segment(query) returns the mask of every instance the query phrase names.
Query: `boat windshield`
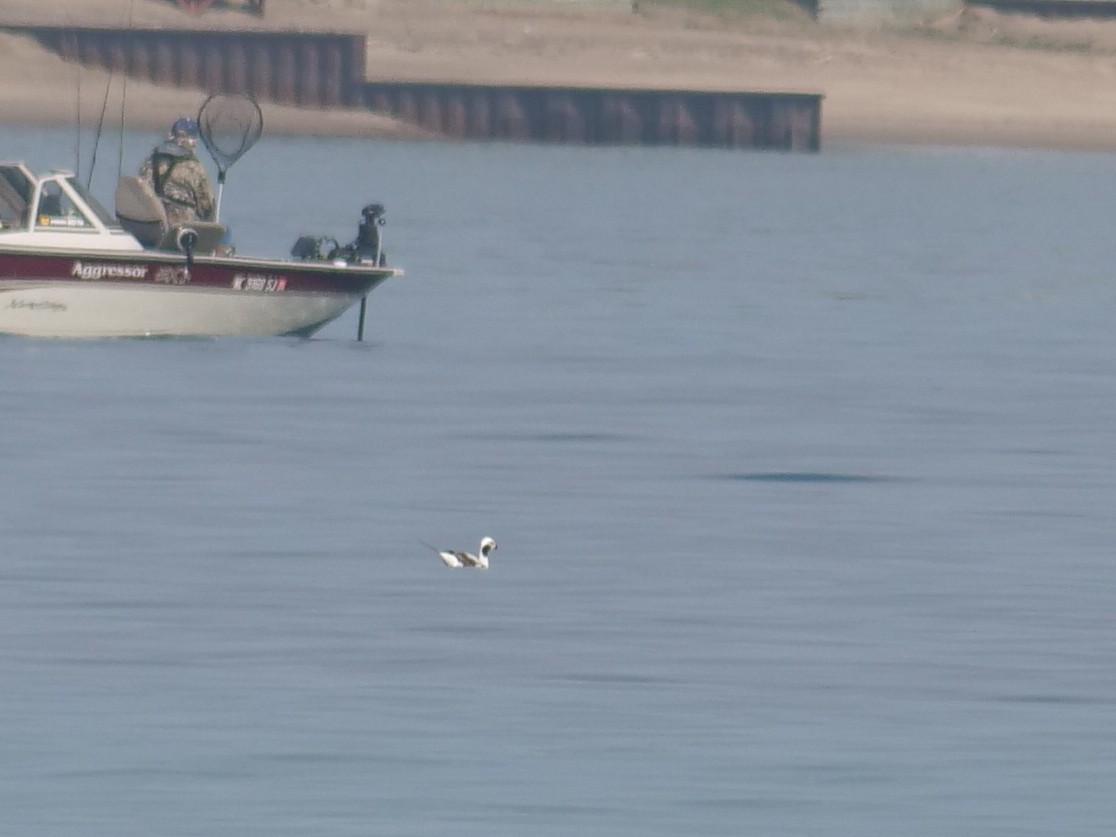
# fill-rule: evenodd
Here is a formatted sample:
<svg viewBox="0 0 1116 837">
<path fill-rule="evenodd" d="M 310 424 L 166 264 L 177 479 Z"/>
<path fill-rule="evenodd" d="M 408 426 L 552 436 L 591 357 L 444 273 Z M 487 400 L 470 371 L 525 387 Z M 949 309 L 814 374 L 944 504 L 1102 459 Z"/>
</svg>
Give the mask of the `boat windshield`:
<svg viewBox="0 0 1116 837">
<path fill-rule="evenodd" d="M 67 177 L 67 183 L 79 196 L 96 216 L 98 220 L 107 227 L 119 228 L 120 224 L 114 216 L 74 177 Z"/>
</svg>

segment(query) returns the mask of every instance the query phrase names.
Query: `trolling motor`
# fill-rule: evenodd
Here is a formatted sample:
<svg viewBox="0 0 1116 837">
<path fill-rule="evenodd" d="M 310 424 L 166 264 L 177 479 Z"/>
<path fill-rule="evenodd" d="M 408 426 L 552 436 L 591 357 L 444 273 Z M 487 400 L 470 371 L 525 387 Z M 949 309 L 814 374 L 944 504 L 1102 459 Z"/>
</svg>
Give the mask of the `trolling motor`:
<svg viewBox="0 0 1116 837">
<path fill-rule="evenodd" d="M 326 261 L 339 266 L 372 266 L 381 267 L 386 264 L 386 255 L 382 249 L 380 227 L 385 224 L 385 209 L 382 204 L 374 203 L 365 206 L 362 210 L 356 240 L 344 246 L 339 246 L 337 240 L 331 237 L 306 235 L 300 236 L 291 249 L 292 257 L 306 261 Z M 367 294 L 361 297 L 358 327 L 358 341 L 363 341 L 367 302 Z"/>
<path fill-rule="evenodd" d="M 301 235 L 291 249 L 292 257 L 303 260 L 341 262 L 351 265 L 359 264 L 381 266 L 386 265 L 386 255 L 382 249 L 382 244 L 380 227 L 386 223 L 385 215 L 386 211 L 382 204 L 376 203 L 365 206 L 362 210 L 356 239 L 345 246 L 340 246 L 335 238 L 324 236 Z"/>
<path fill-rule="evenodd" d="M 386 211 L 382 204 L 375 203 L 365 206 L 362 210 L 362 219 L 358 226 L 357 239 L 345 248 L 346 254 L 350 261 L 370 262 L 379 266 L 385 264 L 386 257 L 381 248 L 381 233 L 379 228 L 386 223 L 385 215 Z"/>
</svg>

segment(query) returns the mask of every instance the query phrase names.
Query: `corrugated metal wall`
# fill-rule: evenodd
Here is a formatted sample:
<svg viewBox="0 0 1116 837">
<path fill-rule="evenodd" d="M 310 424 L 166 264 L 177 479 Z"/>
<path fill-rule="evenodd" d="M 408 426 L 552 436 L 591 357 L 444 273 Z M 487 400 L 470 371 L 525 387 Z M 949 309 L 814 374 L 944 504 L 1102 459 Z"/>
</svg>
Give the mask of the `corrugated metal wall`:
<svg viewBox="0 0 1116 837">
<path fill-rule="evenodd" d="M 715 92 L 686 90 L 492 86 L 427 83 L 365 82 L 365 36 L 361 34 L 174 30 L 121 30 L 102 28 L 32 27 L 23 29 L 69 60 L 172 86 L 198 88 L 213 93 L 249 93 L 261 100 L 312 108 L 361 105 L 393 115 L 451 137 L 583 143 L 634 143 L 769 148 L 797 151 L 819 151 L 821 94 L 768 92 Z"/>
<path fill-rule="evenodd" d="M 990 7 L 1004 11 L 1028 13 L 1054 17 L 1086 17 L 1109 18 L 1116 17 L 1116 0 L 970 0 L 969 5 Z"/>
<path fill-rule="evenodd" d="M 964 4 L 958 0 L 817 0 L 817 16 L 819 20 L 838 23 L 867 24 L 916 20 L 941 14 L 960 8 Z"/>
<path fill-rule="evenodd" d="M 365 46 L 363 36 L 341 33 L 244 32 L 173 29 L 118 29 L 38 26 L 11 28 L 34 35 L 43 45 L 70 60 L 170 86 L 201 88 L 211 92 L 249 93 L 262 100 L 309 107 L 329 107 L 361 104 L 365 74 Z"/>
<path fill-rule="evenodd" d="M 821 95 L 797 93 L 717 92 L 670 90 L 464 85 L 451 83 L 368 82 L 365 101 L 373 109 L 422 126 L 435 133 L 458 138 L 481 138 L 568 143 L 685 145 L 766 148 L 794 151 L 819 151 L 820 142 Z"/>
</svg>

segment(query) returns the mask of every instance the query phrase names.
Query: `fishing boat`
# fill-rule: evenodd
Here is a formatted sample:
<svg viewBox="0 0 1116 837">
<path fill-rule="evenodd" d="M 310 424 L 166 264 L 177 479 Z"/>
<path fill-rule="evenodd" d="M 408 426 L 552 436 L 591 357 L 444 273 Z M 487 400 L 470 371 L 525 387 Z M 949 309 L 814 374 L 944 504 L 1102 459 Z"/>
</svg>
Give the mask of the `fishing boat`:
<svg viewBox="0 0 1116 837">
<path fill-rule="evenodd" d="M 251 336 L 309 336 L 360 302 L 359 340 L 363 338 L 367 294 L 401 270 L 387 266 L 379 243 L 384 207 L 373 203 L 363 209 L 355 241 L 343 247 L 329 237 L 301 236 L 291 249 L 291 258 L 272 259 L 241 256 L 225 240 L 225 227 L 215 221 L 169 226 L 163 205 L 146 182 L 137 177 L 122 176 L 117 185 L 114 214 L 106 210 L 72 172 L 35 173 L 22 162 L 0 163 L 0 334 L 63 338 Z M 218 159 L 222 187 L 228 166 L 252 143 L 243 141 Z"/>
<path fill-rule="evenodd" d="M 197 223 L 166 229 L 146 246 L 137 238 L 138 226 L 157 222 L 111 215 L 70 172 L 54 172 L 39 176 L 21 163 L 0 163 L 0 333 L 45 337 L 78 338 L 156 336 L 226 336 L 311 335 L 363 299 L 383 281 L 402 272 L 383 264 L 375 248 L 352 246 L 324 251 L 303 240 L 297 259 L 271 260 L 237 255 L 221 244 L 223 229 L 218 223 Z M 117 191 L 119 205 L 128 193 L 144 195 L 138 179 L 123 179 Z M 374 205 L 366 209 L 361 225 L 376 225 L 383 220 L 382 208 Z M 158 215 L 153 204 L 148 213 Z"/>
</svg>

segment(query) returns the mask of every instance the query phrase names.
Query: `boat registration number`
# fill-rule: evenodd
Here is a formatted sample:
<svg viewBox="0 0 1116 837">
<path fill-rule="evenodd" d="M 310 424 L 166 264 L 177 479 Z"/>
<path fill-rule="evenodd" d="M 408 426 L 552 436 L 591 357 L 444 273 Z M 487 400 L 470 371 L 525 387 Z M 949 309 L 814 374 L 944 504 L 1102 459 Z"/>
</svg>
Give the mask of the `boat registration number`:
<svg viewBox="0 0 1116 837">
<path fill-rule="evenodd" d="M 270 274 L 249 274 L 239 273 L 234 275 L 232 282 L 232 289 L 239 290 L 270 292 L 285 291 L 287 281 L 286 277 Z"/>
</svg>

